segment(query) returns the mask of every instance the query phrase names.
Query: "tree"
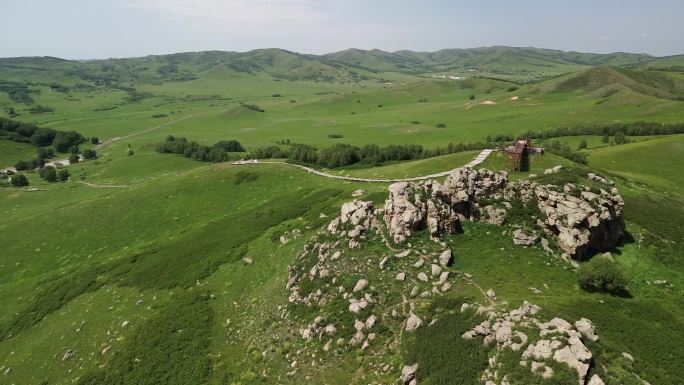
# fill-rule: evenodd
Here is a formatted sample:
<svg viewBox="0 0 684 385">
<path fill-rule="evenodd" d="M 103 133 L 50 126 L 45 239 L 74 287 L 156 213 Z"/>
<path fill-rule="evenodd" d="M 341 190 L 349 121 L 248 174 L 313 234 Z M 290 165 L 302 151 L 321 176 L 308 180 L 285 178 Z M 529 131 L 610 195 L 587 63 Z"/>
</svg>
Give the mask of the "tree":
<svg viewBox="0 0 684 385">
<path fill-rule="evenodd" d="M 60 169 L 57 174 L 57 179 L 62 182 L 64 182 L 68 180 L 70 176 L 70 175 L 67 169 L 63 168 L 64 169 Z"/>
<path fill-rule="evenodd" d="M 597 256 L 592 259 L 581 266 L 579 272 L 579 283 L 581 288 L 588 291 L 601 291 L 619 295 L 623 295 L 628 293 L 628 289 L 627 282 L 617 263 L 608 258 L 601 256 Z"/>
<path fill-rule="evenodd" d="M 609 136 L 610 135 L 606 134 L 602 137 L 602 143 L 609 143 Z"/>
<path fill-rule="evenodd" d="M 221 149 L 227 152 L 245 152 L 245 148 L 241 145 L 239 141 L 235 140 L 230 140 L 226 141 L 219 141 L 212 147 Z"/>
<path fill-rule="evenodd" d="M 615 144 L 624 144 L 629 142 L 629 141 L 626 135 L 621 131 L 617 131 L 614 136 L 614 140 Z"/>
<path fill-rule="evenodd" d="M 20 160 L 15 164 L 15 168 L 17 171 L 21 171 L 30 170 L 32 165 L 30 161 Z"/>
<path fill-rule="evenodd" d="M 586 149 L 588 145 L 586 140 L 585 139 L 581 139 L 580 143 L 579 144 L 579 149 Z"/>
<path fill-rule="evenodd" d="M 128 145 L 127 152 L 127 156 L 131 156 L 135 154 L 134 153 L 129 143 Z"/>
<path fill-rule="evenodd" d="M 83 151 L 83 158 L 87 160 L 95 159 L 97 157 L 97 153 L 96 150 L 92 149 L 88 149 Z"/>
<path fill-rule="evenodd" d="M 40 174 L 41 178 L 48 182 L 52 183 L 57 181 L 57 173 L 54 167 L 50 166 L 42 168 L 39 171 L 39 176 Z"/>
<path fill-rule="evenodd" d="M 82 143 L 86 140 L 78 133 L 73 131 L 65 132 L 61 131 L 57 131 L 54 136 L 52 144 L 56 151 L 63 153 L 67 152 L 74 146 Z"/>
<path fill-rule="evenodd" d="M 471 94 L 469 97 L 469 100 L 474 100 L 475 99 L 475 95 Z"/>
<path fill-rule="evenodd" d="M 79 162 L 80 160 L 80 158 L 78 154 L 71 154 L 69 157 L 69 164 L 74 164 Z"/>
<path fill-rule="evenodd" d="M 24 174 L 17 174 L 12 176 L 10 182 L 13 186 L 18 187 L 28 186 L 29 185 L 29 181 L 28 180 Z"/>
<path fill-rule="evenodd" d="M 90 139 L 90 143 L 94 145 L 98 145 L 99 143 L 99 138 L 97 137 L 91 137 Z"/>
</svg>

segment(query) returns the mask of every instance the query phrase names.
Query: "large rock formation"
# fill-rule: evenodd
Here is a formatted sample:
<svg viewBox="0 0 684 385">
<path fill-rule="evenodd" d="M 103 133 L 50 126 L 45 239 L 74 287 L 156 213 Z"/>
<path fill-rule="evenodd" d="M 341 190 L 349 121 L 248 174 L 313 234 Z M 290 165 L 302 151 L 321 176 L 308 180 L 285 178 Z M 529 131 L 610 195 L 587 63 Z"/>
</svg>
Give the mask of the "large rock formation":
<svg viewBox="0 0 684 385">
<path fill-rule="evenodd" d="M 390 234 L 395 242 L 403 242 L 416 231 L 426 229 L 430 232 L 431 237 L 437 237 L 443 233 L 455 233 L 460 223 L 458 217 L 451 207 L 448 198 L 442 191 L 442 187 L 438 182 L 428 181 L 420 184 L 404 182 L 395 183 L 389 186 L 389 198 L 385 201 L 384 210 L 384 219 Z"/>
<path fill-rule="evenodd" d="M 554 185 L 543 185 L 528 181 L 522 181 L 508 185 L 504 194 L 506 199 L 519 199 L 527 204 L 536 203 L 540 212 L 540 216 L 537 220 L 537 226 L 548 235 L 556 240 L 558 247 L 569 257 L 580 260 L 588 258 L 595 253 L 609 250 L 615 247 L 624 233 L 623 207 L 624 202 L 617 189 L 613 187 L 608 191 L 601 188 L 591 188 L 587 186 L 578 186 L 571 184 L 565 184 L 562 188 Z"/>
<path fill-rule="evenodd" d="M 428 229 L 431 237 L 436 238 L 445 233 L 455 233 L 460 227 L 460 220 L 477 220 L 502 226 L 508 219 L 508 211 L 513 207 L 511 202 L 517 200 L 526 205 L 535 204 L 539 210 L 535 225 L 550 239 L 554 239 L 561 250 L 569 257 L 576 259 L 585 259 L 594 253 L 611 249 L 617 244 L 624 232 L 624 222 L 622 216 L 624 203 L 616 188 L 606 186 L 609 190 L 567 184 L 561 188 L 553 185 L 543 185 L 528 181 L 509 183 L 506 173 L 496 173 L 486 170 L 474 170 L 466 168 L 455 170 L 448 175 L 443 185 L 433 181 L 419 183 L 399 182 L 389 186 L 389 196 L 384 205 L 384 219 L 390 234 L 395 242 L 403 242 L 416 231 Z M 535 236 L 521 237 L 525 234 L 518 230 L 514 237 L 517 244 L 532 245 L 539 239 Z M 592 181 L 602 184 L 606 179 L 594 177 Z"/>
</svg>

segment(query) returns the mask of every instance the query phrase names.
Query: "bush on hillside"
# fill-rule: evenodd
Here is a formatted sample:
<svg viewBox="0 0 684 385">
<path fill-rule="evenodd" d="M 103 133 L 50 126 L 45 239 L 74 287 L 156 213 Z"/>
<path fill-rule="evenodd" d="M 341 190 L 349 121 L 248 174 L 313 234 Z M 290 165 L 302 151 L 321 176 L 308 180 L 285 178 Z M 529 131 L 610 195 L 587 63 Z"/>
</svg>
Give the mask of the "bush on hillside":
<svg viewBox="0 0 684 385">
<path fill-rule="evenodd" d="M 608 258 L 598 256 L 583 264 L 580 268 L 578 276 L 580 287 L 587 291 L 596 291 L 605 292 L 616 295 L 625 295 L 629 293 L 627 282 L 618 264 Z"/>
<path fill-rule="evenodd" d="M 11 182 L 12 186 L 19 187 L 28 186 L 29 182 L 27 178 L 24 174 L 16 174 L 12 176 L 11 177 L 10 184 Z"/>
<path fill-rule="evenodd" d="M 242 106 L 248 109 L 258 112 L 265 112 L 265 110 L 258 106 L 253 104 L 243 104 Z"/>
<path fill-rule="evenodd" d="M 71 154 L 69 157 L 69 163 L 72 164 L 78 163 L 80 160 L 80 158 L 78 154 Z"/>
<path fill-rule="evenodd" d="M 83 151 L 83 158 L 87 160 L 96 159 L 97 155 L 97 154 L 96 150 L 92 149 L 87 149 Z"/>
<path fill-rule="evenodd" d="M 62 182 L 64 182 L 68 180 L 70 176 L 70 174 L 67 169 L 63 168 L 65 169 L 60 169 L 57 173 L 57 179 Z"/>
<path fill-rule="evenodd" d="M 48 167 L 41 168 L 38 172 L 41 178 L 48 182 L 56 182 L 57 180 L 57 173 L 55 168 L 51 166 L 46 166 Z"/>
</svg>

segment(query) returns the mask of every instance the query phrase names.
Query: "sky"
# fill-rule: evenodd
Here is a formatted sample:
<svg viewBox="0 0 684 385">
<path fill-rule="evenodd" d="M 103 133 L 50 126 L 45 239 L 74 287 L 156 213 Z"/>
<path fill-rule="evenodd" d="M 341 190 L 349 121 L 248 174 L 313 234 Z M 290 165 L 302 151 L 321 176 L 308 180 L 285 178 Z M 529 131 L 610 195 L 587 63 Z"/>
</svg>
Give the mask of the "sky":
<svg viewBox="0 0 684 385">
<path fill-rule="evenodd" d="M 570 51 L 606 53 L 611 52 L 633 52 L 662 56 L 684 53 L 684 0 L 520 0 L 514 1 L 492 0 L 220 0 L 8 0 L 2 5 L 3 19 L 0 23 L 0 57 L 31 56 L 52 56 L 70 59 L 93 59 L 207 50 L 246 51 L 259 48 L 281 48 L 303 53 L 321 54 L 352 48 L 368 49 L 433 51 L 446 48 L 467 48 L 497 45 L 548 48 Z"/>
</svg>

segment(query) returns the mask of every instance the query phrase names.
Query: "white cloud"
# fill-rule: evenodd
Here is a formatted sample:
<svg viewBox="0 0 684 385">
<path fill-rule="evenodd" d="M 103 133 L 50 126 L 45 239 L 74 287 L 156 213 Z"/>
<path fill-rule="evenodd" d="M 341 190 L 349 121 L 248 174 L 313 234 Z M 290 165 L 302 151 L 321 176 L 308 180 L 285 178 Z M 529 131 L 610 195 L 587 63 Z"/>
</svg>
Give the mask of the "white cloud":
<svg viewBox="0 0 684 385">
<path fill-rule="evenodd" d="M 125 6 L 155 12 L 164 17 L 176 20 L 183 20 L 192 22 L 223 23 L 227 22 L 236 23 L 262 23 L 285 22 L 301 22 L 321 20 L 325 16 L 314 8 L 314 3 L 310 0 L 131 0 Z"/>
</svg>

